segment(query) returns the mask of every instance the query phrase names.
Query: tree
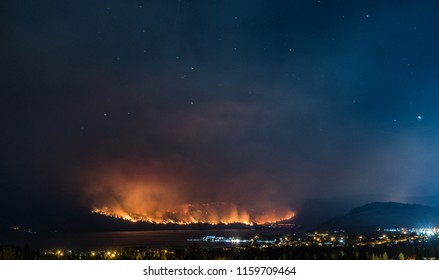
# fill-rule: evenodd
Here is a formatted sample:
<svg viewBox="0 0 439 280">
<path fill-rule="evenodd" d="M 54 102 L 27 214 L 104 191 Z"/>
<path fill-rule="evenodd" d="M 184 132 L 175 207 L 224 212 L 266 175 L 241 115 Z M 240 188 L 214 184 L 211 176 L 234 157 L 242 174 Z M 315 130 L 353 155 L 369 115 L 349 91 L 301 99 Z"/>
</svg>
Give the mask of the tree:
<svg viewBox="0 0 439 280">
<path fill-rule="evenodd" d="M 342 248 L 339 253 L 341 259 L 343 259 L 345 256 L 345 254 Z"/>
</svg>

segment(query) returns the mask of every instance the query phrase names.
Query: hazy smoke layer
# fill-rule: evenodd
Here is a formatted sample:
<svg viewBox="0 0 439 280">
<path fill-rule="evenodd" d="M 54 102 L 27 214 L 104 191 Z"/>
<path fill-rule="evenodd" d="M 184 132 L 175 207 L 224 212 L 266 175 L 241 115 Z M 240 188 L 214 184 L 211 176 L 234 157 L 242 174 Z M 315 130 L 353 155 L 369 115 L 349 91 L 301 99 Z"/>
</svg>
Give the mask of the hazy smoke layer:
<svg viewBox="0 0 439 280">
<path fill-rule="evenodd" d="M 166 167 L 157 163 L 150 163 L 141 168 L 137 167 L 129 167 L 129 164 L 119 165 L 114 165 L 110 168 L 99 168 L 89 173 L 94 175 L 88 177 L 87 186 L 84 190 L 87 201 L 93 212 L 105 215 L 132 221 L 144 221 L 156 223 L 177 223 L 181 224 L 196 223 L 208 223 L 212 224 L 225 223 L 243 223 L 247 224 L 272 222 L 291 218 L 295 215 L 291 210 L 271 202 L 265 194 L 239 190 L 233 186 L 216 187 L 212 188 L 200 186 L 201 182 L 190 182 L 194 180 L 192 174 L 181 175 L 171 172 L 176 167 L 180 173 L 192 173 L 186 168 L 171 165 Z"/>
</svg>

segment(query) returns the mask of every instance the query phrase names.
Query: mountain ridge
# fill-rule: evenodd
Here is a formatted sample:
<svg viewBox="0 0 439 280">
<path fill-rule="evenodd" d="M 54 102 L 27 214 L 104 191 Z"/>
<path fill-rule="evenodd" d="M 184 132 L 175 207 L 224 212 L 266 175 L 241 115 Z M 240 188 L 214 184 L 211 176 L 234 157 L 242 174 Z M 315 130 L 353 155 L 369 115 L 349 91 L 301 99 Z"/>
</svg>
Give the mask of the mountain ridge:
<svg viewBox="0 0 439 280">
<path fill-rule="evenodd" d="M 419 204 L 414 204 L 394 202 L 390 201 L 391 202 L 373 202 L 357 207 L 352 208 L 348 213 L 342 216 L 335 217 L 329 220 L 319 227 L 323 229 L 342 229 L 350 231 L 355 231 L 368 229 L 371 230 L 379 228 L 416 227 L 430 227 L 439 225 L 439 208 L 437 207 L 427 206 Z"/>
</svg>

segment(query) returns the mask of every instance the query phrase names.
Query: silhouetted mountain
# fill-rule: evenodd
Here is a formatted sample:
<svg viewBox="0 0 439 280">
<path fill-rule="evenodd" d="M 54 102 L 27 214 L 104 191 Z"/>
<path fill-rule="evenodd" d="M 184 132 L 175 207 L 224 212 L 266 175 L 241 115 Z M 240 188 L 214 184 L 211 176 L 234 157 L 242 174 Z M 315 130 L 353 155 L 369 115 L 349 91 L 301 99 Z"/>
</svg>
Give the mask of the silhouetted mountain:
<svg viewBox="0 0 439 280">
<path fill-rule="evenodd" d="M 344 216 L 334 218 L 325 223 L 320 227 L 323 229 L 343 229 L 348 231 L 371 230 L 375 230 L 379 228 L 416 227 L 429 227 L 439 225 L 439 210 L 437 207 L 433 207 L 416 204 L 405 204 L 393 202 L 387 202 L 383 203 L 375 202 L 360 207 L 354 208 Z"/>
<path fill-rule="evenodd" d="M 300 226 L 304 230 L 313 231 L 319 228 L 320 225 L 335 217 L 342 216 L 355 207 L 369 203 L 374 201 L 378 201 L 387 196 L 388 195 L 382 193 L 358 194 L 348 194 L 338 193 L 325 197 L 313 197 L 303 201 L 299 205 L 294 205 L 294 209 L 296 212 L 294 219 L 294 223 Z M 408 197 L 400 203 L 406 203 L 419 204 L 433 206 L 437 206 L 439 203 L 432 203 L 435 197 L 432 197 Z"/>
<path fill-rule="evenodd" d="M 403 201 L 409 203 L 418 204 L 435 207 L 439 207 L 439 195 L 430 195 L 428 196 L 411 196 L 404 199 Z"/>
<path fill-rule="evenodd" d="M 322 198 L 313 198 L 305 201 L 296 209 L 296 214 L 293 222 L 302 228 L 300 229 L 312 231 L 318 226 L 336 216 L 339 216 L 344 214 L 351 209 L 356 206 L 364 204 L 377 199 L 375 197 L 353 196 L 336 196 L 338 197 Z"/>
</svg>

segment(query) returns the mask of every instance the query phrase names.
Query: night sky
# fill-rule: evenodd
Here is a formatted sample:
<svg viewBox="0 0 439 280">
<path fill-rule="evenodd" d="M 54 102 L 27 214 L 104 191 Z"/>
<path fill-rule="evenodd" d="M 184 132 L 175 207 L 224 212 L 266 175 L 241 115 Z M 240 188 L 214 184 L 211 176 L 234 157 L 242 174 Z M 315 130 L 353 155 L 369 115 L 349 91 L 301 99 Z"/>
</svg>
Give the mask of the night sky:
<svg viewBox="0 0 439 280">
<path fill-rule="evenodd" d="M 389 201 L 412 202 L 415 197 L 431 197 L 439 194 L 439 3 L 435 1 L 239 1 L 197 1 L 193 0 L 155 1 L 11 1 L 0 2 L 1 62 L 0 119 L 1 123 L 0 152 L 0 217 L 8 224 L 44 224 L 54 228 L 73 223 L 95 207 L 121 207 L 128 211 L 156 211 L 173 205 L 219 203 L 262 213 L 288 209 L 300 216 L 302 209 L 312 201 L 336 200 L 338 207 L 360 201 Z"/>
</svg>

